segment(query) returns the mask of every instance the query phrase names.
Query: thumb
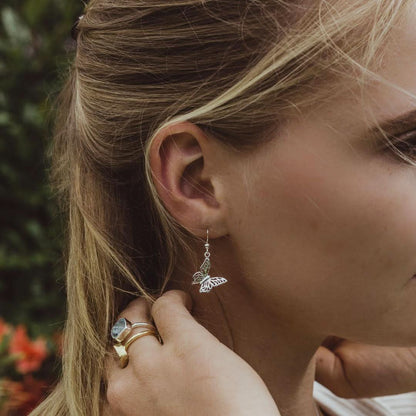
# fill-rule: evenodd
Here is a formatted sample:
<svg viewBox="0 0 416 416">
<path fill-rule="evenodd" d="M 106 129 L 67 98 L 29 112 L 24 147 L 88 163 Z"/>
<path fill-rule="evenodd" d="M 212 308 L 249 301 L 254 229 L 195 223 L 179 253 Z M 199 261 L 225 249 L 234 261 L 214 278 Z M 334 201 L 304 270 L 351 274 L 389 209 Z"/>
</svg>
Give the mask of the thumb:
<svg viewBox="0 0 416 416">
<path fill-rule="evenodd" d="M 193 305 L 193 301 L 189 293 L 182 290 L 176 289 L 171 289 L 161 294 L 160 298 L 167 298 L 171 299 L 175 301 L 179 300 L 179 303 L 185 306 L 189 312 L 192 312 Z"/>
<path fill-rule="evenodd" d="M 174 293 L 180 300 L 188 310 L 190 312 L 192 311 L 193 303 L 192 299 L 189 293 L 182 290 L 172 290 L 168 292 L 174 292 Z"/>
<path fill-rule="evenodd" d="M 327 348 L 320 346 L 315 354 L 316 362 L 315 379 L 330 390 L 339 397 L 348 398 L 353 398 L 358 396 L 348 379 L 343 362 L 339 356 Z"/>
</svg>

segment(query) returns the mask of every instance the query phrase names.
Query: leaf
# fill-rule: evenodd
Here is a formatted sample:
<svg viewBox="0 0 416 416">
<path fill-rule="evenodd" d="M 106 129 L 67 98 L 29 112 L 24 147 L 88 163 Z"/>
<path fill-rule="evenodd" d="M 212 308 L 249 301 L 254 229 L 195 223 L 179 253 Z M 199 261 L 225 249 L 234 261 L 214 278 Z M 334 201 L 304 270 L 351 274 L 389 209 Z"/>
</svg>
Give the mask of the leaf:
<svg viewBox="0 0 416 416">
<path fill-rule="evenodd" d="M 41 126 L 43 121 L 43 120 L 38 107 L 35 105 L 31 103 L 25 103 L 22 116 L 24 121 L 29 124 L 32 124 L 37 126 Z"/>
<path fill-rule="evenodd" d="M 1 18 L 4 29 L 11 42 L 16 46 L 21 46 L 29 44 L 31 41 L 31 34 L 29 29 L 22 21 L 12 8 L 8 7 L 4 7 L 1 13 Z"/>
</svg>

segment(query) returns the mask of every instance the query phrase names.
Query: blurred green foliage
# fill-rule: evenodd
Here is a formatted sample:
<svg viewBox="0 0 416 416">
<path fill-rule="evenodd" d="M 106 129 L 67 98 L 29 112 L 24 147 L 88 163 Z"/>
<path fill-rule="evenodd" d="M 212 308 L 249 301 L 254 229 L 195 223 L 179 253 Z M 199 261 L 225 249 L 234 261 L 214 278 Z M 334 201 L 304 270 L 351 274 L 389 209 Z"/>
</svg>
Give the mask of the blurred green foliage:
<svg viewBox="0 0 416 416">
<path fill-rule="evenodd" d="M 62 327 L 65 314 L 65 297 L 62 254 L 62 226 L 56 206 L 56 202 L 52 199 L 47 180 L 48 162 L 45 155 L 51 135 L 51 124 L 48 120 L 53 99 L 60 87 L 62 76 L 75 48 L 75 44 L 70 35 L 72 25 L 83 9 L 83 2 L 76 0 L 1 0 L 0 11 L 0 205 L 0 315 L 12 324 L 24 323 L 34 337 L 40 334 L 49 335 Z"/>
</svg>

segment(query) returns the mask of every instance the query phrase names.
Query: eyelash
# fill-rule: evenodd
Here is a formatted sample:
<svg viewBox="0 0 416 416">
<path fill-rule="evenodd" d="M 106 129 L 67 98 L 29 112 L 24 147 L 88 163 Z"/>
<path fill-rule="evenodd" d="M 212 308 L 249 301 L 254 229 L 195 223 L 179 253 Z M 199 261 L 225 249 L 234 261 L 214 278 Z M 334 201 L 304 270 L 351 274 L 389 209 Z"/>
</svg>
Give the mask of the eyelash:
<svg viewBox="0 0 416 416">
<path fill-rule="evenodd" d="M 412 130 L 407 132 L 406 132 L 399 135 L 389 136 L 388 135 L 388 139 L 392 142 L 391 146 L 388 142 L 385 146 L 385 150 L 392 152 L 395 157 L 396 155 L 399 159 L 404 160 L 401 156 L 394 151 L 393 147 L 399 150 L 403 154 L 411 159 L 416 161 L 416 130 Z"/>
</svg>

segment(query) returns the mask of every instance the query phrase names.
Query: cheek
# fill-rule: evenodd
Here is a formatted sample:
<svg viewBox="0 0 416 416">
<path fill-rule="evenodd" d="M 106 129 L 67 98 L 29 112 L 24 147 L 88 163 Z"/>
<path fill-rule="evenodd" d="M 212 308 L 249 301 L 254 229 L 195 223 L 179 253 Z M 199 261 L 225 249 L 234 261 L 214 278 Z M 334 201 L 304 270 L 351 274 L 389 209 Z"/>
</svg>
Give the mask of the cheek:
<svg viewBox="0 0 416 416">
<path fill-rule="evenodd" d="M 414 173 L 410 176 L 408 170 L 388 172 L 385 161 L 350 159 L 328 155 L 324 160 L 309 152 L 296 152 L 296 157 L 271 157 L 272 163 L 264 163 L 256 178 L 250 197 L 246 202 L 247 210 L 243 225 L 242 252 L 246 270 L 259 277 L 253 291 L 276 294 L 273 304 L 280 316 L 293 313 L 294 307 L 300 319 L 326 323 L 328 330 L 338 327 L 341 318 L 346 332 L 356 332 L 365 315 L 371 321 L 397 307 L 404 285 L 416 270 L 416 260 L 412 267 L 412 249 L 416 250 L 416 220 L 416 197 L 409 199 L 408 192 L 416 182 Z"/>
</svg>

